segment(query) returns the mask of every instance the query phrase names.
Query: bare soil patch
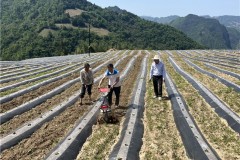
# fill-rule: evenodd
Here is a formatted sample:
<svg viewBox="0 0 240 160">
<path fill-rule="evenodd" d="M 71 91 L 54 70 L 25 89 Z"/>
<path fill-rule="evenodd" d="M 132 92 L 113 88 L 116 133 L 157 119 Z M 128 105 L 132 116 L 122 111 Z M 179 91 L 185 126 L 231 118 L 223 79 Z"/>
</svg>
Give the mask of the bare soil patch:
<svg viewBox="0 0 240 160">
<path fill-rule="evenodd" d="M 74 17 L 75 16 L 80 15 L 84 12 L 86 12 L 86 11 L 79 9 L 69 9 L 65 10 L 65 13 L 68 13 L 70 17 Z"/>
<path fill-rule="evenodd" d="M 83 146 L 77 158 L 78 160 L 83 159 L 108 159 L 108 156 L 111 150 L 111 149 L 117 141 L 119 137 L 119 133 L 121 130 L 121 125 L 124 121 L 124 117 L 129 106 L 132 95 L 131 94 L 135 85 L 135 82 L 140 72 L 141 64 L 144 54 L 141 54 L 136 60 L 133 67 L 131 71 L 129 72 L 127 77 L 122 84 L 120 102 L 120 107 L 115 110 L 115 113 L 120 123 L 114 124 L 101 124 L 93 126 L 93 131 L 92 135 L 88 138 L 86 142 Z M 123 68 L 124 67 L 121 67 L 120 73 L 123 69 Z"/>
</svg>

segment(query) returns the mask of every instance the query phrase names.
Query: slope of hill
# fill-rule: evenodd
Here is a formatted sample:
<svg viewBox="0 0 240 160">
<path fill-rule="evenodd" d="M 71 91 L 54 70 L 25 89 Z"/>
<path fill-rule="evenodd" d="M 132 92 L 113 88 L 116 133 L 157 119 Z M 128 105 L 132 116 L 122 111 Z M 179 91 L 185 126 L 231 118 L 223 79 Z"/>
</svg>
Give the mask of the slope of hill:
<svg viewBox="0 0 240 160">
<path fill-rule="evenodd" d="M 40 0 L 21 0 L 17 1 L 9 0 L 2 0 L 1 33 L 2 33 L 1 52 L 1 56 L 3 60 L 17 60 L 36 57 L 48 56 L 65 55 L 75 53 L 82 53 L 88 51 L 88 26 L 90 21 L 91 31 L 91 44 L 93 51 L 105 51 L 110 48 L 125 49 L 132 49 L 136 48 L 141 49 L 184 49 L 203 48 L 203 47 L 186 36 L 186 35 L 172 27 L 167 26 L 143 20 L 139 17 L 124 10 L 109 8 L 103 9 L 85 0 L 74 1 L 68 0 L 54 0 L 50 1 Z"/>
<path fill-rule="evenodd" d="M 234 28 L 227 27 L 228 35 L 229 33 L 229 38 L 231 42 L 231 45 L 233 49 L 240 49 L 240 31 L 239 31 Z"/>
<path fill-rule="evenodd" d="M 178 29 L 188 35 L 188 36 L 201 44 L 214 49 L 232 49 L 231 45 L 226 27 L 222 25 L 215 19 L 205 18 L 190 14 L 188 16 L 181 18 L 179 18 L 171 22 L 170 25 Z"/>
<path fill-rule="evenodd" d="M 219 22 L 227 27 L 234 28 L 238 30 L 239 32 L 240 30 L 240 16 L 234 16 L 224 15 L 226 16 L 222 16 L 212 17 L 218 20 Z"/>
<path fill-rule="evenodd" d="M 208 15 L 203 15 L 205 16 L 199 16 L 201 17 L 209 19 L 215 19 L 219 21 L 220 23 L 221 24 L 225 26 L 229 35 L 229 38 L 232 49 L 239 49 L 240 37 L 239 39 L 240 29 L 240 16 L 230 16 L 228 15 L 224 16 L 220 16 L 212 17 Z M 172 21 L 177 19 L 181 17 L 177 16 L 173 16 L 163 17 L 157 18 L 159 17 L 142 16 L 143 19 L 155 22 L 164 24 L 168 24 Z M 207 46 L 210 48 L 211 48 L 211 44 L 207 45 L 205 46 Z M 189 36 L 192 33 L 188 33 Z M 201 18 L 200 20 L 202 21 Z M 215 37 L 218 38 L 220 37 Z M 215 48 L 214 45 L 213 47 Z M 187 30 L 186 32 L 188 32 Z"/>
</svg>

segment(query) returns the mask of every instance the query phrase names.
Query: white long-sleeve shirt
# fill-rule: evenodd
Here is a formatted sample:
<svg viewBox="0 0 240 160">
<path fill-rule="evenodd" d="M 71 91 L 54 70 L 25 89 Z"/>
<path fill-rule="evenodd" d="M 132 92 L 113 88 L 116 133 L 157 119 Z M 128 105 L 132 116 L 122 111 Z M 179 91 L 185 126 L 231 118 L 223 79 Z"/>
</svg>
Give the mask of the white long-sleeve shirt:
<svg viewBox="0 0 240 160">
<path fill-rule="evenodd" d="M 157 65 L 154 61 L 151 66 L 150 73 L 150 78 L 152 78 L 154 76 L 161 76 L 162 75 L 164 79 L 166 76 L 166 74 L 164 64 L 161 62 L 160 61 Z"/>
</svg>

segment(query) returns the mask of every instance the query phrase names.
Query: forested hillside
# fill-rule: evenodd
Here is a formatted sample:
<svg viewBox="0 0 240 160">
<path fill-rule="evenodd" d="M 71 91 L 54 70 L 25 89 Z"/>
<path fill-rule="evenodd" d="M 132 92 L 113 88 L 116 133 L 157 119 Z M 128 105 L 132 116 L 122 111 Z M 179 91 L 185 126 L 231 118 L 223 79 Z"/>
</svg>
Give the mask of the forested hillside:
<svg viewBox="0 0 240 160">
<path fill-rule="evenodd" d="M 85 0 L 74 1 L 70 0 L 53 0 L 49 1 L 43 0 L 2 0 L 1 33 L 1 56 L 2 60 L 19 60 L 28 58 L 48 56 L 52 56 L 83 53 L 88 51 L 88 28 L 89 22 L 91 27 L 91 41 L 92 51 L 105 51 L 110 48 L 125 49 L 189 49 L 204 48 L 181 32 L 171 27 L 143 20 L 139 17 L 126 11 L 122 10 L 119 12 L 110 8 L 103 9 Z"/>
<path fill-rule="evenodd" d="M 187 26 L 188 29 L 184 29 L 185 27 L 180 27 L 178 23 L 182 23 L 187 19 L 184 19 L 184 17 L 175 16 L 161 17 L 160 18 L 156 17 L 142 16 L 142 18 L 151 21 L 159 23 L 166 24 L 173 23 L 171 24 L 175 25 L 180 28 L 180 30 L 183 28 L 183 32 L 188 35 L 191 35 L 193 39 L 203 44 L 208 47 L 213 49 L 225 46 L 227 50 L 228 48 L 229 50 L 229 45 L 225 45 L 223 41 L 228 41 L 227 34 L 228 34 L 229 39 L 231 46 L 232 49 L 239 49 L 240 47 L 240 16 L 220 16 L 212 17 L 208 15 L 204 16 L 199 16 L 203 18 L 198 18 L 198 17 L 194 19 L 195 23 L 187 23 L 188 27 Z M 204 27 L 206 27 L 205 30 L 208 30 L 209 34 L 207 34 L 209 40 L 205 41 L 206 40 L 202 40 L 204 36 L 200 32 L 204 30 L 203 26 Z M 225 26 L 226 30 L 224 29 L 218 29 L 224 27 L 220 27 L 214 19 L 219 21 L 219 23 Z M 223 34 L 225 36 L 219 36 L 219 34 Z M 212 29 L 215 25 L 216 29 Z M 211 29 L 208 27 L 212 25 Z M 213 32 L 217 32 L 215 31 L 219 32 L 218 34 Z M 177 20 L 175 22 L 171 22 L 175 20 Z M 199 31 L 199 28 L 201 28 L 201 31 Z M 175 19 L 181 18 L 178 20 Z M 189 15 L 188 18 L 190 17 Z M 191 29 L 189 30 L 190 27 Z M 189 33 L 192 32 L 194 33 Z M 219 44 L 222 43 L 221 45 Z"/>
<path fill-rule="evenodd" d="M 226 16 L 222 16 L 212 17 L 218 20 L 219 22 L 227 27 L 234 28 L 238 30 L 240 33 L 240 16 L 232 16 L 224 15 Z"/>
<path fill-rule="evenodd" d="M 240 33 L 237 29 L 233 28 L 227 27 L 228 35 L 229 33 L 229 38 L 231 42 L 231 45 L 233 49 L 240 49 Z"/>
<path fill-rule="evenodd" d="M 214 19 L 206 18 L 190 14 L 190 15 L 187 16 L 182 18 L 179 18 L 171 22 L 170 25 L 178 29 L 188 35 L 188 36 L 201 44 L 214 49 L 232 49 L 228 33 L 226 27 L 220 24 L 218 20 Z"/>
</svg>

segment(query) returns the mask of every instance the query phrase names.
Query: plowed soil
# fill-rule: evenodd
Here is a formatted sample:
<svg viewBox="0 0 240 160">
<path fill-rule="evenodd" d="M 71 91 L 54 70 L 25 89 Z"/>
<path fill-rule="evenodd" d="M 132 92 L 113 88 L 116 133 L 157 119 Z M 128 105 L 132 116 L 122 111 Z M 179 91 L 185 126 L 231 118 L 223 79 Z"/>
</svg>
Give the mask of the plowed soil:
<svg viewBox="0 0 240 160">
<path fill-rule="evenodd" d="M 42 127 L 32 134 L 29 138 L 25 139 L 18 144 L 13 147 L 2 152 L 1 156 L 5 159 L 43 159 L 46 155 L 74 126 L 77 120 L 81 118 L 89 109 L 90 105 L 87 96 L 83 101 L 83 105 L 79 106 L 79 101 L 74 104 L 74 105 L 69 107 L 63 112 L 59 115 L 55 117 L 52 121 L 45 123 Z M 93 99 L 98 99 L 99 95 L 97 91 L 97 85 L 93 85 L 92 96 Z M 66 94 L 68 94 L 72 95 L 74 93 L 73 88 L 75 88 L 75 91 L 79 90 L 80 86 L 80 83 L 75 86 L 75 87 L 71 87 L 69 90 L 70 93 L 65 93 L 65 95 L 61 95 L 64 96 L 70 97 Z M 104 66 L 99 72 L 94 75 L 95 78 L 103 74 L 106 69 Z M 125 58 L 120 64 L 126 65 L 128 58 Z M 54 102 L 53 100 L 52 104 L 59 104 L 59 102 Z"/>
<path fill-rule="evenodd" d="M 119 137 L 119 133 L 121 130 L 121 124 L 123 123 L 125 114 L 130 104 L 130 100 L 133 96 L 131 94 L 135 85 L 135 82 L 138 77 L 138 74 L 141 73 L 140 69 L 142 60 L 145 54 L 141 54 L 136 60 L 131 71 L 129 72 L 127 77 L 122 84 L 121 88 L 120 107 L 115 110 L 116 116 L 119 121 L 119 123 L 115 124 L 100 124 L 93 126 L 93 131 L 92 135 L 88 138 L 86 142 L 83 146 L 79 154 L 77 159 L 79 160 L 88 159 L 108 159 L 109 151 L 110 153 L 111 149 L 117 141 Z"/>
<path fill-rule="evenodd" d="M 45 94 L 57 87 L 69 81 L 78 77 L 79 77 L 79 73 L 74 73 L 72 75 L 57 81 L 41 87 L 33 91 L 31 91 L 23 95 L 13 99 L 11 101 L 1 104 L 0 113 L 6 112 L 6 111 L 16 107 L 29 101 L 37 97 Z M 97 62 L 91 67 L 96 67 L 98 65 L 102 63 L 103 62 Z"/>
</svg>

